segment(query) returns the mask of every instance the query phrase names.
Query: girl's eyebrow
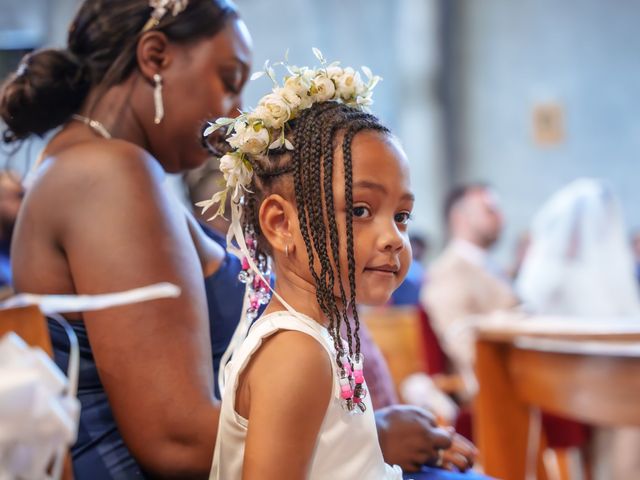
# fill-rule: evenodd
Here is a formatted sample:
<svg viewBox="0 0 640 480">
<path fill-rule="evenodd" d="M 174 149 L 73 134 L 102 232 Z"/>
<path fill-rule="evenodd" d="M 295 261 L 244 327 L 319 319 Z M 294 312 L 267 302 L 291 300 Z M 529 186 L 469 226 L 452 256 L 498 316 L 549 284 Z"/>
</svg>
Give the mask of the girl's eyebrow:
<svg viewBox="0 0 640 480">
<path fill-rule="evenodd" d="M 353 184 L 353 188 L 360 188 L 374 190 L 378 191 L 386 196 L 388 194 L 387 189 L 381 184 L 374 182 L 366 180 L 361 180 Z M 406 200 L 413 201 L 415 200 L 415 196 L 412 192 L 407 192 L 402 196 L 402 200 Z"/>
</svg>

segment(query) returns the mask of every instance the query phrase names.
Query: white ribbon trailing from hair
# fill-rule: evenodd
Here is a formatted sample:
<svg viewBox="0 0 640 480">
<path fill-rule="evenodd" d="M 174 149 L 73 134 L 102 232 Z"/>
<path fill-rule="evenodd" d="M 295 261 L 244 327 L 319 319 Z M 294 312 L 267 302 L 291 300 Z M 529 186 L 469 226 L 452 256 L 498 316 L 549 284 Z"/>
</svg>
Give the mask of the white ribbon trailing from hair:
<svg viewBox="0 0 640 480">
<path fill-rule="evenodd" d="M 243 229 L 240 220 L 242 216 L 242 207 L 240 203 L 235 200 L 231 202 L 231 223 L 227 235 L 227 251 L 241 260 L 245 257 L 251 269 L 269 288 L 272 293 L 289 312 L 293 315 L 300 318 L 299 313 L 284 300 L 273 288 L 269 280 L 265 278 L 252 257 L 246 244 Z M 246 287 L 242 309 L 242 315 L 230 342 L 221 359 L 218 377 L 218 384 L 221 397 L 224 391 L 226 380 L 225 371 L 225 367 L 244 340 L 251 325 L 251 321 L 248 317 L 246 313 L 249 306 L 249 299 L 250 289 Z M 235 240 L 237 247 L 233 244 Z"/>
</svg>

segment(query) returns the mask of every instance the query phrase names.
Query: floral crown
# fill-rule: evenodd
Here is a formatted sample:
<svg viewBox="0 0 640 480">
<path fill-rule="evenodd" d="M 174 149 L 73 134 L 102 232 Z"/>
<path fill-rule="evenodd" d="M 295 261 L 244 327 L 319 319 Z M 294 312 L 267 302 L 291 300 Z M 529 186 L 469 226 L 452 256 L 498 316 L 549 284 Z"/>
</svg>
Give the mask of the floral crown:
<svg viewBox="0 0 640 480">
<path fill-rule="evenodd" d="M 313 53 L 322 65 L 318 68 L 300 67 L 287 64 L 287 54 L 284 61 L 273 64 L 266 61 L 263 70 L 252 74 L 251 81 L 266 75 L 273 81 L 272 92 L 262 97 L 256 108 L 249 112 L 242 112 L 237 118 L 220 118 L 206 128 L 203 134 L 206 138 L 218 129 L 227 128 L 226 140 L 233 149 L 220 159 L 220 169 L 224 176 L 225 188 L 214 195 L 211 199 L 200 202 L 195 205 L 203 208 L 202 214 L 217 203 L 219 206 L 213 218 L 224 214 L 226 197 L 230 194 L 232 201 L 239 203 L 244 191 L 247 191 L 253 175 L 253 168 L 249 158 L 267 154 L 271 150 L 283 148 L 293 150 L 294 146 L 285 136 L 288 126 L 288 122 L 298 117 L 302 111 L 309 108 L 316 103 L 334 101 L 364 110 L 373 103 L 372 97 L 373 89 L 382 78 L 374 75 L 367 66 L 360 67 L 366 78 L 365 82 L 359 73 L 350 67 L 341 67 L 337 61 L 329 65 L 319 49 L 313 48 Z M 290 75 L 285 77 L 282 87 L 276 80 L 274 67 L 282 65 Z"/>
<path fill-rule="evenodd" d="M 153 9 L 151 16 L 144 26 L 141 32 L 142 33 L 157 27 L 164 16 L 169 12 L 175 17 L 186 9 L 189 0 L 149 0 L 149 7 Z"/>
</svg>

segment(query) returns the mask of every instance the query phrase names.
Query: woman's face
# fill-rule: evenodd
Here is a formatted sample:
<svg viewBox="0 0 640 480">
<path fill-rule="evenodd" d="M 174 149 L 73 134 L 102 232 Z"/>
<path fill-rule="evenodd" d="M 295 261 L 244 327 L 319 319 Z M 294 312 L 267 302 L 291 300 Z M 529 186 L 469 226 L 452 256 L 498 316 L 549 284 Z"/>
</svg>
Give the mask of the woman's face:
<svg viewBox="0 0 640 480">
<path fill-rule="evenodd" d="M 237 115 L 241 105 L 241 94 L 251 69 L 251 38 L 244 22 L 239 19 L 231 19 L 222 30 L 213 37 L 200 40 L 190 44 L 175 46 L 176 51 L 171 64 L 165 71 L 163 77 L 163 98 L 165 110 L 165 118 L 157 131 L 153 150 L 167 172 L 173 173 L 198 167 L 212 154 L 203 147 L 201 134 L 206 121 L 222 117 L 232 117 Z"/>
</svg>

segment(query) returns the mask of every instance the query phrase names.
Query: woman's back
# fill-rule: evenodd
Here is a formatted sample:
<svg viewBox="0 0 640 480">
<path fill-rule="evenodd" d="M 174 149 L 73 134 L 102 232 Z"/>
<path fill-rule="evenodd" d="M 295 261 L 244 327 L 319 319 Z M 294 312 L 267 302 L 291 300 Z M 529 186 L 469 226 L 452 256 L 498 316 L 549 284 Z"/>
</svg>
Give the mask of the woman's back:
<svg viewBox="0 0 640 480">
<path fill-rule="evenodd" d="M 52 142 L 48 149 L 56 155 L 46 159 L 34 174 L 15 232 L 14 266 L 18 291 L 74 294 L 108 292 L 168 280 L 182 286 L 182 299 L 163 306 L 164 314 L 151 303 L 88 314 L 71 319 L 81 346 L 81 373 L 78 396 L 83 406 L 78 441 L 72 450 L 76 475 L 80 478 L 113 478 L 141 473 L 121 435 L 127 435 L 127 443 L 135 452 L 136 438 L 146 437 L 131 432 L 131 413 L 145 414 L 136 407 L 159 409 L 157 398 L 145 404 L 142 390 L 150 386 L 140 376 L 161 369 L 170 372 L 178 370 L 187 378 L 195 373 L 189 364 L 192 360 L 201 371 L 209 362 L 207 345 L 201 345 L 189 354 L 174 352 L 177 356 L 161 357 L 153 352 L 170 352 L 176 334 L 188 335 L 190 330 L 208 331 L 200 283 L 191 282 L 186 272 L 200 271 L 200 263 L 192 244 L 182 210 L 165 194 L 162 185 L 164 174 L 159 164 L 141 149 L 123 141 L 95 140 L 74 129 Z M 67 337 L 52 324 L 51 332 L 57 364 L 66 370 Z M 186 384 L 176 384 L 178 388 L 186 387 L 205 406 L 209 399 L 206 391 L 195 392 Z M 200 316 L 185 315 L 186 301 L 201 308 Z M 145 346 L 130 344 L 122 339 L 148 338 Z M 164 395 L 177 399 L 181 396 L 167 385 Z M 183 275 L 176 275 L 176 256 L 180 259 Z M 72 142 L 61 149 L 55 147 L 66 140 Z M 166 253 L 163 257 L 156 257 L 158 251 Z"/>
<path fill-rule="evenodd" d="M 43 154 L 44 160 L 34 175 L 16 226 L 13 257 L 16 287 L 20 292 L 90 294 L 120 291 L 160 282 L 172 282 L 182 290 L 178 298 L 158 300 L 70 317 L 86 335 L 87 363 L 104 390 L 100 401 L 108 400 L 108 409 L 129 453 L 146 472 L 180 478 L 204 476 L 209 472 L 219 410 L 214 398 L 210 340 L 203 274 L 215 271 L 219 257 L 200 257 L 201 250 L 192 239 L 183 207 L 166 195 L 162 185 L 165 172 L 177 172 L 200 165 L 210 156 L 198 133 L 207 119 L 230 115 L 240 107 L 239 97 L 250 70 L 250 39 L 233 5 L 223 0 L 201 0 L 157 2 L 146 0 L 83 0 L 70 26 L 66 48 L 38 50 L 24 57 L 18 69 L 7 80 L 0 95 L 0 114 L 6 126 L 3 142 L 12 143 L 59 128 Z M 104 418 L 91 418 L 91 409 L 82 404 L 81 423 L 98 425 Z M 95 471 L 76 471 L 76 478 L 94 478 Z M 104 458 L 109 447 L 98 443 L 93 447 Z"/>
<path fill-rule="evenodd" d="M 72 294 L 78 293 L 71 263 L 64 247 L 78 244 L 86 239 L 99 239 L 107 248 L 111 239 L 110 231 L 105 230 L 105 216 L 112 217 L 111 209 L 115 208 L 120 216 L 134 216 L 136 212 L 130 209 L 134 204 L 141 201 L 149 208 L 155 208 L 151 201 L 154 195 L 151 191 L 156 190 L 156 196 L 160 195 L 160 185 L 163 175 L 160 165 L 141 149 L 127 142 L 98 139 L 90 132 L 77 131 L 83 127 L 78 125 L 54 138 L 43 154 L 44 161 L 31 174 L 24 201 L 18 217 L 13 239 L 12 261 L 18 291 Z M 145 199 L 139 194 L 137 199 L 131 194 L 151 189 Z M 145 215 L 138 220 L 144 225 L 149 219 Z M 105 202 L 101 196 L 109 195 L 109 201 Z M 75 269 L 83 270 L 82 265 L 75 265 Z M 80 238 L 74 242 L 73 237 L 76 233 Z M 93 266 L 87 265 L 87 270 L 92 270 Z M 109 255 L 108 248 L 103 253 Z M 99 264 L 97 257 L 95 265 Z"/>
</svg>

